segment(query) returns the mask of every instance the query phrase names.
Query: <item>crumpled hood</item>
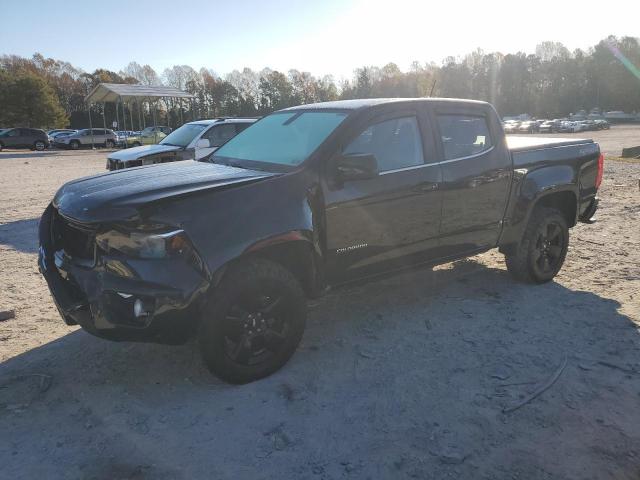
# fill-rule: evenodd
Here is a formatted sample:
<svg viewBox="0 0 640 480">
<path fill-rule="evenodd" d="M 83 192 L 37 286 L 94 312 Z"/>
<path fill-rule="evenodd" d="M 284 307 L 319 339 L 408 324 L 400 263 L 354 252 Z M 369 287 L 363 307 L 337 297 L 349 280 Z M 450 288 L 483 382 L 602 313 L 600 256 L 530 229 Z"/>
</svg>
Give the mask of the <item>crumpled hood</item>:
<svg viewBox="0 0 640 480">
<path fill-rule="evenodd" d="M 137 160 L 141 158 L 153 155 L 170 152 L 181 150 L 181 147 L 168 145 L 153 144 L 155 145 L 144 145 L 142 146 L 124 149 L 109 154 L 108 159 L 116 160 L 122 162 Z"/>
<path fill-rule="evenodd" d="M 98 223 L 108 221 L 126 220 L 137 214 L 140 206 L 156 201 L 200 191 L 225 188 L 273 176 L 277 174 L 216 164 L 191 161 L 182 161 L 121 170 L 94 176 L 82 178 L 69 182 L 61 187 L 54 197 L 53 204 L 63 216 L 82 223 Z"/>
</svg>

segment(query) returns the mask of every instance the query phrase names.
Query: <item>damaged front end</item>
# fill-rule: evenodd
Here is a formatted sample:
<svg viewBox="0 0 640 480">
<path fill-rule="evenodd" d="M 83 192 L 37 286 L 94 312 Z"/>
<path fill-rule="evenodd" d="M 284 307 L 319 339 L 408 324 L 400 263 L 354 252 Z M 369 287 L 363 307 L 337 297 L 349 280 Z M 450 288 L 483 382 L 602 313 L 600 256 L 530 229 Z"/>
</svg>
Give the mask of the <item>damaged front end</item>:
<svg viewBox="0 0 640 480">
<path fill-rule="evenodd" d="M 83 224 L 66 217 L 52 204 L 44 212 L 40 224 L 39 268 L 46 280 L 58 309 L 65 322 L 70 325 L 78 324 L 94 335 L 113 340 L 149 341 L 174 344 L 185 342 L 195 328 L 204 292 L 209 288 L 206 268 L 185 232 L 178 227 L 155 225 L 136 226 Z"/>
</svg>

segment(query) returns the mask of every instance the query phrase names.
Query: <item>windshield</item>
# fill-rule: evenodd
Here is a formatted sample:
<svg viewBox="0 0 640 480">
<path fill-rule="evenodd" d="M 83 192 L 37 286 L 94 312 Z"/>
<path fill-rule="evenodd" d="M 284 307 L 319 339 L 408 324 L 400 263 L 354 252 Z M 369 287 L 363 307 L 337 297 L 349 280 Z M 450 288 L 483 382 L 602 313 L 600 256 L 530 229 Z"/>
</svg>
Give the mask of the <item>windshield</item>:
<svg viewBox="0 0 640 480">
<path fill-rule="evenodd" d="M 192 140 L 206 128 L 206 125 L 200 124 L 185 124 L 171 133 L 162 140 L 159 144 L 185 147 L 190 144 Z"/>
<path fill-rule="evenodd" d="M 270 163 L 291 166 L 299 165 L 325 140 L 346 117 L 347 113 L 335 112 L 293 112 L 274 113 L 257 122 L 230 140 L 214 153 L 212 161 L 222 158 Z"/>
</svg>

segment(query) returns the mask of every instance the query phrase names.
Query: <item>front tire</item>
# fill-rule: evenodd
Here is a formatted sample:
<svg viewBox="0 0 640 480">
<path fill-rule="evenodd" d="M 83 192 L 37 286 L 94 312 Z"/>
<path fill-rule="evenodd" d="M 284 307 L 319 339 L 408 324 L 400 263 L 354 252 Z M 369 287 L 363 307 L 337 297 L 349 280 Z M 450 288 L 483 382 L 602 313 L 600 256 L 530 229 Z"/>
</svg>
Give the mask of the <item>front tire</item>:
<svg viewBox="0 0 640 480">
<path fill-rule="evenodd" d="M 77 141 L 72 141 L 69 145 L 72 150 L 78 150 L 80 147 L 80 143 Z"/>
<path fill-rule="evenodd" d="M 113 140 L 106 140 L 105 145 L 105 147 L 109 149 L 113 149 L 115 146 L 115 144 Z"/>
<path fill-rule="evenodd" d="M 294 353 L 302 337 L 306 321 L 306 299 L 300 284 L 289 271 L 277 263 L 262 259 L 253 259 L 231 267 L 205 307 L 199 330 L 199 343 L 204 362 L 211 372 L 229 383 L 244 384 L 266 377 L 281 368 Z"/>
<path fill-rule="evenodd" d="M 34 144 L 34 149 L 38 151 L 44 151 L 46 147 L 45 143 L 41 141 L 36 141 Z"/>
<path fill-rule="evenodd" d="M 544 283 L 553 279 L 559 272 L 564 262 L 568 248 L 569 240 L 569 232 L 566 219 L 557 209 L 539 207 L 534 210 L 520 242 L 505 255 L 507 268 L 511 275 L 518 280 L 529 283 Z"/>
</svg>

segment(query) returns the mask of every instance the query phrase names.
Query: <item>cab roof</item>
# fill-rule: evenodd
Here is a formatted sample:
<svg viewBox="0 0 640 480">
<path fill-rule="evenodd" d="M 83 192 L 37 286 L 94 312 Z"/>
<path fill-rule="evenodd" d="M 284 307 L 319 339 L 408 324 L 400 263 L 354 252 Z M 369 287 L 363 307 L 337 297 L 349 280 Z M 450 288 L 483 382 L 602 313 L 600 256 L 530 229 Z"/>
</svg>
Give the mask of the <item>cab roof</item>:
<svg viewBox="0 0 640 480">
<path fill-rule="evenodd" d="M 216 123 L 252 123 L 258 120 L 255 118 L 246 117 L 242 118 L 231 118 L 219 117 L 221 118 L 210 119 L 206 119 L 189 122 L 187 123 L 191 124 L 210 125 Z"/>
<path fill-rule="evenodd" d="M 372 98 L 368 99 L 360 99 L 344 100 L 316 103 L 297 106 L 287 108 L 279 111 L 318 110 L 357 110 L 377 106 L 384 104 L 399 103 L 423 102 L 427 103 L 440 104 L 454 103 L 459 104 L 482 105 L 488 105 L 487 102 L 463 99 L 445 98 Z"/>
</svg>

